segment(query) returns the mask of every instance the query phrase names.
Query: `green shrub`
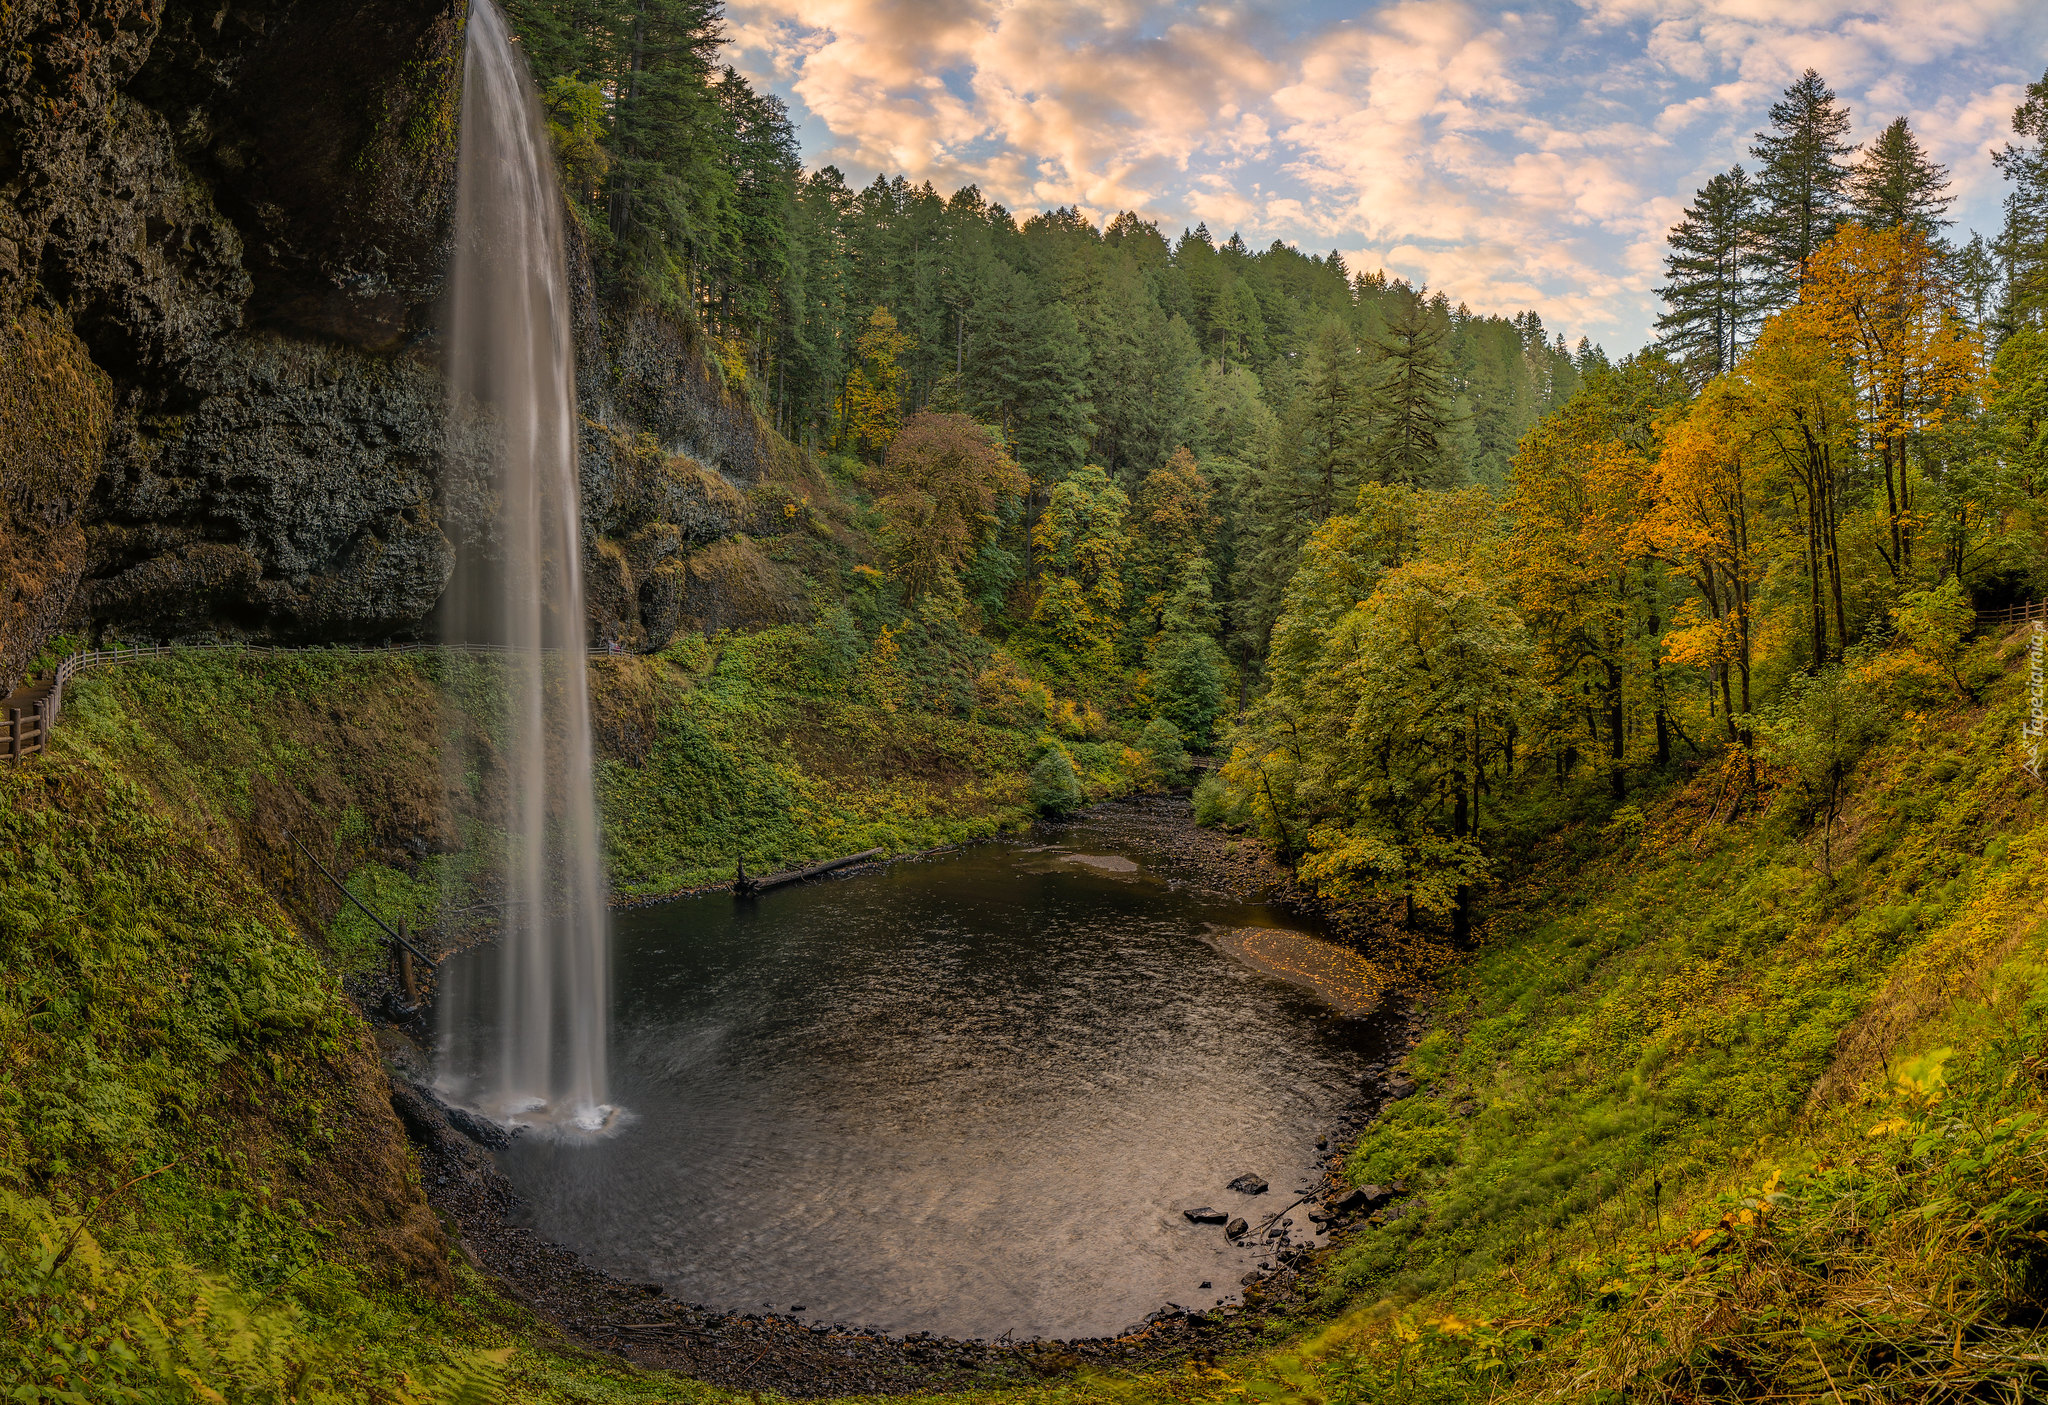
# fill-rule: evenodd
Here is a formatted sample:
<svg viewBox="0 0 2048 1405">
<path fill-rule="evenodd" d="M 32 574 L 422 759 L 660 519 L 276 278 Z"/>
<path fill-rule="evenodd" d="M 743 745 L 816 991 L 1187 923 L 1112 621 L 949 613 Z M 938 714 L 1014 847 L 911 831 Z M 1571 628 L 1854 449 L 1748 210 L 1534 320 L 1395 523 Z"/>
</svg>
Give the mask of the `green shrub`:
<svg viewBox="0 0 2048 1405">
<path fill-rule="evenodd" d="M 1184 778 L 1190 760 L 1179 731 L 1172 722 L 1162 716 L 1149 722 L 1139 736 L 1137 748 L 1146 758 L 1155 776 L 1167 785 L 1178 785 Z"/>
<path fill-rule="evenodd" d="M 1215 742 L 1215 727 L 1225 708 L 1224 674 L 1217 645 L 1205 635 L 1187 632 L 1168 640 L 1159 650 L 1153 673 L 1153 691 L 1159 715 L 1175 724 L 1186 744 L 1197 752 L 1207 753 Z"/>
<path fill-rule="evenodd" d="M 1027 802 L 1041 815 L 1057 818 L 1070 813 L 1084 803 L 1086 798 L 1072 763 L 1064 749 L 1054 745 L 1046 749 L 1030 773 L 1027 788 Z"/>
</svg>

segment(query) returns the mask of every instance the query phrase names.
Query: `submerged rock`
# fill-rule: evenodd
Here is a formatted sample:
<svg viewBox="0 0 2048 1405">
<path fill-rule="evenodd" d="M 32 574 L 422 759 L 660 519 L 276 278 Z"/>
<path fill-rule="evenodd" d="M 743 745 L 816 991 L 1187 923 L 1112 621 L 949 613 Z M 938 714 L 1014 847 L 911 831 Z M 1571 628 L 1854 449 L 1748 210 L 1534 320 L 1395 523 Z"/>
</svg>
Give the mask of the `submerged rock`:
<svg viewBox="0 0 2048 1405">
<path fill-rule="evenodd" d="M 1254 1174 L 1247 1173 L 1239 1176 L 1228 1183 L 1227 1190 L 1245 1194 L 1263 1194 L 1269 1189 L 1268 1184 L 1264 1179 Z"/>
</svg>

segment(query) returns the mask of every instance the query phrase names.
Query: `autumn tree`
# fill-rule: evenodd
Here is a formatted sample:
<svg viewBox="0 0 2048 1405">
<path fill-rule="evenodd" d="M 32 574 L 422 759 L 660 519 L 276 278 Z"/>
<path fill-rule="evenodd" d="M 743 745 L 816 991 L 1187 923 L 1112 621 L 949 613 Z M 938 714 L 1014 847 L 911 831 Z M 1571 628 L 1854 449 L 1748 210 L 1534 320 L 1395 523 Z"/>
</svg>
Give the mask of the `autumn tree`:
<svg viewBox="0 0 2048 1405">
<path fill-rule="evenodd" d="M 1850 627 L 1845 596 L 1842 526 L 1848 503 L 1856 426 L 1853 384 L 1826 332 L 1826 316 L 1812 306 L 1787 309 L 1768 322 L 1736 373 L 1747 390 L 1740 429 L 1751 434 L 1792 501 L 1792 510 L 1799 522 L 1810 668 L 1824 667 L 1850 644 Z"/>
<path fill-rule="evenodd" d="M 882 542 L 893 571 L 912 598 L 952 583 L 997 526 L 1002 503 L 1027 491 L 1026 478 L 991 431 L 965 415 L 925 412 L 912 416 L 890 442 L 882 464 L 870 470 L 866 479 L 884 519 Z"/>
<path fill-rule="evenodd" d="M 841 409 L 841 443 L 866 459 L 878 457 L 894 438 L 902 423 L 904 372 L 899 360 L 912 344 L 910 339 L 898 330 L 896 319 L 886 306 L 877 305 L 872 312 L 856 345 L 856 362 L 843 390 Z"/>
<path fill-rule="evenodd" d="M 1808 295 L 1816 327 L 1832 344 L 1852 375 L 1865 450 L 1876 461 L 1883 486 L 1886 542 L 1878 547 L 1895 581 L 1908 579 L 1914 564 L 1918 470 L 1914 452 L 1926 435 L 1971 405 L 1978 384 L 1978 350 L 1971 333 L 1950 312 L 1952 291 L 1944 258 L 1923 233 L 1906 225 L 1875 232 L 1851 223 L 1817 252 L 1811 261 Z"/>
<path fill-rule="evenodd" d="M 1583 720 L 1592 740 L 1604 740 L 1612 792 L 1617 799 L 1625 793 L 1627 676 L 1639 656 L 1631 646 L 1637 593 L 1646 585 L 1647 545 L 1637 528 L 1649 508 L 1658 412 L 1684 394 L 1674 365 L 1660 357 L 1642 357 L 1595 378 L 1563 410 L 1542 422 L 1524 441 L 1515 461 L 1515 485 L 1506 508 L 1515 525 L 1505 553 L 1522 609 L 1538 646 L 1547 682 Z"/>
<path fill-rule="evenodd" d="M 1126 525 L 1130 499 L 1101 468 L 1090 464 L 1054 486 L 1033 530 L 1032 543 L 1042 575 L 1031 620 L 1052 663 L 1071 678 L 1090 686 L 1102 684 L 1114 672 L 1116 627 L 1125 596 L 1122 573 L 1130 545 Z"/>
<path fill-rule="evenodd" d="M 1183 446 L 1141 481 L 1132 512 L 1133 554 L 1126 576 L 1134 607 L 1133 622 L 1147 637 L 1164 629 L 1168 603 L 1181 588 L 1189 563 L 1199 559 L 1206 574 L 1209 566 L 1208 553 L 1219 524 L 1212 507 L 1213 487 L 1192 452 Z"/>
<path fill-rule="evenodd" d="M 1238 731 L 1225 776 L 1236 805 L 1245 807 L 1333 901 L 1401 897 L 1460 922 L 1486 863 L 1478 841 L 1480 800 L 1489 767 L 1497 788 L 1511 768 L 1515 737 L 1530 703 L 1511 609 L 1489 578 L 1488 559 L 1498 550 L 1499 511 L 1485 491 L 1419 492 L 1405 486 L 1369 484 L 1360 489 L 1354 511 L 1337 515 L 1311 534 L 1275 630 L 1268 691 Z"/>
<path fill-rule="evenodd" d="M 1537 703 L 1529 676 L 1530 650 L 1519 617 L 1472 563 L 1423 558 L 1395 567 L 1344 622 L 1342 646 L 1335 655 L 1337 691 L 1348 700 L 1344 738 L 1329 759 L 1326 782 L 1339 802 L 1336 816 L 1311 831 L 1301 874 L 1331 896 L 1402 893 L 1426 911 L 1450 915 L 1457 940 L 1468 936 L 1473 891 L 1491 869 L 1480 835 L 1480 779 L 1489 741 L 1504 738 Z"/>
<path fill-rule="evenodd" d="M 1757 535 L 1762 501 L 1756 466 L 1755 408 L 1745 386 L 1717 379 L 1666 433 L 1657 459 L 1651 509 L 1643 528 L 1652 549 L 1695 585 L 1698 596 L 1683 603 L 1662 646 L 1675 662 L 1702 668 L 1719 688 L 1728 739 L 1741 740 L 1737 719 L 1753 712 L 1752 684 L 1757 632 L 1755 602 L 1764 571 Z"/>
</svg>

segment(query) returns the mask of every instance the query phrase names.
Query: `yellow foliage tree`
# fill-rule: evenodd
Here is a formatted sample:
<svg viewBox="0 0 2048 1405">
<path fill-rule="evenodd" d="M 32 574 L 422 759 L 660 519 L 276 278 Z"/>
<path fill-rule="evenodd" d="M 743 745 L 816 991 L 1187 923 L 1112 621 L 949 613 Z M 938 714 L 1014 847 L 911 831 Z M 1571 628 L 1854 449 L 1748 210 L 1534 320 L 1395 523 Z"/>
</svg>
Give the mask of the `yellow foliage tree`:
<svg viewBox="0 0 2048 1405">
<path fill-rule="evenodd" d="M 1546 419 L 1524 439 L 1514 462 L 1515 487 L 1506 508 L 1515 526 L 1506 553 L 1524 615 L 1536 639 L 1550 686 L 1559 693 L 1568 713 L 1582 702 L 1590 734 L 1601 735 L 1595 712 L 1603 719 L 1611 790 L 1616 799 L 1625 795 L 1625 687 L 1633 656 L 1630 646 L 1631 585 L 1647 562 L 1648 548 L 1638 528 L 1649 509 L 1653 472 L 1649 454 L 1624 432 L 1631 415 L 1623 408 L 1582 393 L 1566 410 Z"/>
<path fill-rule="evenodd" d="M 1653 506 L 1642 525 L 1650 549 L 1694 583 L 1700 595 L 1683 603 L 1663 646 L 1673 662 L 1704 668 L 1719 685 L 1729 739 L 1739 739 L 1736 718 L 1751 713 L 1755 594 L 1763 572 L 1754 533 L 1757 498 L 1754 422 L 1756 408 L 1744 388 L 1724 378 L 1709 383 L 1687 414 L 1667 430 L 1656 465 Z"/>
<path fill-rule="evenodd" d="M 1884 481 L 1887 545 L 1879 547 L 1895 580 L 1906 580 L 1912 567 L 1916 526 L 1914 449 L 1926 434 L 1969 408 L 1981 379 L 1981 355 L 1974 335 L 1953 311 L 1957 300 L 1947 258 L 1919 231 L 1903 226 L 1873 232 L 1853 223 L 1842 228 L 1814 257 L 1803 311 L 1831 343 L 1852 376 L 1865 448 L 1876 460 Z"/>
<path fill-rule="evenodd" d="M 898 330 L 896 319 L 886 306 L 876 306 L 856 344 L 856 362 L 842 392 L 840 444 L 873 463 L 897 436 L 903 421 L 903 384 L 907 374 L 898 361 L 913 345 L 912 339 Z"/>
</svg>

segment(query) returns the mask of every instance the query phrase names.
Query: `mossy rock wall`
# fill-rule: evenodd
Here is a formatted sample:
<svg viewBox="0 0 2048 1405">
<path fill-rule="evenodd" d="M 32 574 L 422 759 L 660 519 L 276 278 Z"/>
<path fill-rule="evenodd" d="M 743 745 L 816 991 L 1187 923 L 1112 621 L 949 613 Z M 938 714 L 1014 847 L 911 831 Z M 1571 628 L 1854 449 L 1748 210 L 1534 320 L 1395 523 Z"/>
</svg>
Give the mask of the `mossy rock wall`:
<svg viewBox="0 0 2048 1405">
<path fill-rule="evenodd" d="M 85 534 L 77 518 L 98 473 L 112 412 L 110 380 L 92 364 L 84 346 L 57 317 L 30 308 L 0 324 L 0 445 L 4 445 L 5 493 L 0 495 L 0 695 L 20 681 L 29 661 L 65 616 L 85 563 Z"/>
</svg>

